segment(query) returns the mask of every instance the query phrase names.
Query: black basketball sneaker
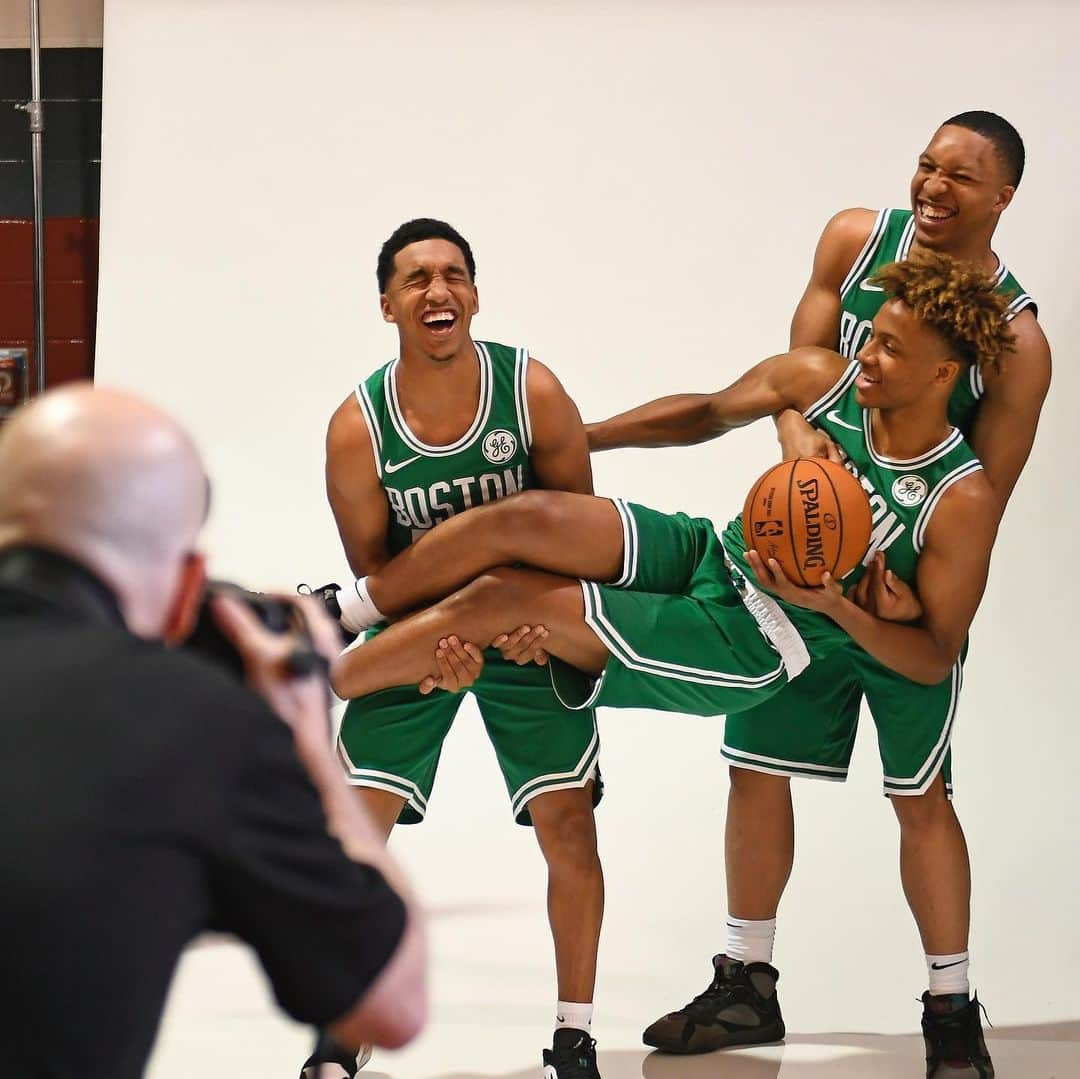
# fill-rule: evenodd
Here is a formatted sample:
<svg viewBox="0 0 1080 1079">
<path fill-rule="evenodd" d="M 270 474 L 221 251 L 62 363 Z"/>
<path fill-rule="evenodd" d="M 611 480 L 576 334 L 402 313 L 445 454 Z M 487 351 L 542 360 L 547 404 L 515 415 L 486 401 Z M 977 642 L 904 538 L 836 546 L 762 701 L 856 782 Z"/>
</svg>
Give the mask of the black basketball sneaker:
<svg viewBox="0 0 1080 1079">
<path fill-rule="evenodd" d="M 297 588 L 297 593 L 301 595 L 311 595 L 321 601 L 330 617 L 341 626 L 341 631 L 346 644 L 350 644 L 357 639 L 358 634 L 350 631 L 340 623 L 342 613 L 337 597 L 340 587 L 337 583 L 331 583 L 314 588 L 302 582 Z"/>
<path fill-rule="evenodd" d="M 552 1050 L 543 1049 L 543 1079 L 600 1079 L 596 1056 L 596 1042 L 584 1031 L 571 1028 L 561 1028 L 554 1031 Z"/>
<path fill-rule="evenodd" d="M 785 1029 L 776 994 L 779 972 L 769 964 L 762 962 L 745 964 L 721 954 L 713 957 L 714 977 L 708 987 L 683 1008 L 660 1018 L 644 1031 L 643 1040 L 645 1044 L 669 1053 L 694 1054 L 739 1046 L 770 1044 L 784 1039 Z"/>
<path fill-rule="evenodd" d="M 922 1028 L 926 1049 L 927 1079 L 993 1079 L 995 1072 L 983 1035 L 980 1013 L 981 1005 L 976 996 L 965 1002 L 963 995 L 932 996 L 926 991 L 921 998 L 924 1006 Z"/>
<path fill-rule="evenodd" d="M 320 1032 L 316 1045 L 311 1055 L 301 1068 L 300 1079 L 355 1079 L 356 1073 L 367 1064 L 372 1055 L 372 1047 L 368 1045 L 363 1046 L 356 1052 L 341 1047 L 325 1032 Z"/>
</svg>

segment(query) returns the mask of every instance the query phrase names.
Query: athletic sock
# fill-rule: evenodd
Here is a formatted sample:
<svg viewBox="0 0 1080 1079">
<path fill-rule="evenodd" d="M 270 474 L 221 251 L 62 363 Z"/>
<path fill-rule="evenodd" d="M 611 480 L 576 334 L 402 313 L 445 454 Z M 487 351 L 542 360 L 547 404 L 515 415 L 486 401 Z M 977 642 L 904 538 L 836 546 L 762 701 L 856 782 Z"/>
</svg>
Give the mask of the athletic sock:
<svg viewBox="0 0 1080 1079">
<path fill-rule="evenodd" d="M 735 959 L 747 964 L 757 962 L 771 963 L 776 927 L 776 918 L 761 920 L 752 920 L 736 918 L 729 915 L 727 919 L 727 941 L 725 953 L 729 958 Z"/>
<path fill-rule="evenodd" d="M 956 994 L 968 995 L 970 991 L 968 976 L 969 964 L 969 952 L 965 952 L 946 955 L 925 955 L 929 980 L 929 993 L 935 997 Z"/>
<path fill-rule="evenodd" d="M 590 1032 L 593 1010 L 593 1003 L 571 1002 L 559 1000 L 557 1004 L 556 1015 L 556 1030 L 570 1028 L 586 1032 Z"/>
<path fill-rule="evenodd" d="M 337 593 L 337 599 L 341 612 L 341 625 L 351 632 L 358 634 L 384 620 L 385 616 L 379 610 L 371 598 L 368 589 L 366 576 L 354 581 L 352 585 L 347 585 Z"/>
</svg>

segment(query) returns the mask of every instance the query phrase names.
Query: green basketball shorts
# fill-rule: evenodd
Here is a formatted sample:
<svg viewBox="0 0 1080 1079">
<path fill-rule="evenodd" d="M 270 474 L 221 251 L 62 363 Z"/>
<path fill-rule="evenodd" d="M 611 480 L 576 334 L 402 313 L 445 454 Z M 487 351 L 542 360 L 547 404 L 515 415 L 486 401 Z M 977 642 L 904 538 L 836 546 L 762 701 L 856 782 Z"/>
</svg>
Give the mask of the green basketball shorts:
<svg viewBox="0 0 1080 1079">
<path fill-rule="evenodd" d="M 726 723 L 723 754 L 735 766 L 773 774 L 843 781 L 847 777 L 862 701 L 865 697 L 876 726 L 886 795 L 919 795 L 925 793 L 942 772 L 947 794 L 952 797 L 951 742 L 961 685 L 963 656 L 958 660 L 948 678 L 934 686 L 920 685 L 883 666 L 851 641 L 811 667 L 772 698 L 733 717 Z"/>
<path fill-rule="evenodd" d="M 554 695 L 548 671 L 534 665 L 519 666 L 504 660 L 496 649 L 487 649 L 482 675 L 469 691 L 474 695 L 508 789 L 514 820 L 523 825 L 532 824 L 527 805 L 532 798 L 551 791 L 583 787 L 594 778 L 593 801 L 598 804 L 602 791 L 598 762 L 599 741 L 594 712 L 567 710 Z M 423 697 L 415 687 L 395 687 L 349 702 L 339 732 L 338 749 L 350 785 L 382 789 L 406 798 L 399 822 L 416 824 L 425 817 L 443 744 L 465 695 L 437 691 Z"/>
<path fill-rule="evenodd" d="M 559 698 L 571 708 L 587 708 L 597 705 L 644 708 L 701 715 L 734 714 L 761 702 L 780 690 L 811 661 L 806 642 L 778 603 L 730 570 L 722 544 L 709 520 L 669 514 L 614 500 L 624 526 L 624 561 L 620 578 L 610 586 L 582 581 L 586 622 L 612 654 L 598 679 L 552 659 L 551 677 Z"/>
</svg>

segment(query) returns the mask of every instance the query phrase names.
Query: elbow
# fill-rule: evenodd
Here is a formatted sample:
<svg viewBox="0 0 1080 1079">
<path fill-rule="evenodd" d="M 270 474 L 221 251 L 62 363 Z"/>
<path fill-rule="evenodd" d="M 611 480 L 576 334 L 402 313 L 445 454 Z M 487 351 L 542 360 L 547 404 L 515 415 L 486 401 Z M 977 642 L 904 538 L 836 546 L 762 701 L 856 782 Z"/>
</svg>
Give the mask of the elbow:
<svg viewBox="0 0 1080 1079">
<path fill-rule="evenodd" d="M 343 654 L 332 662 L 330 668 L 328 676 L 330 687 L 335 695 L 342 700 L 347 700 L 351 699 L 348 675 L 348 669 L 347 654 Z"/>
<path fill-rule="evenodd" d="M 908 676 L 917 683 L 928 686 L 934 686 L 938 685 L 950 677 L 959 657 L 959 649 L 951 649 L 949 650 L 939 650 L 938 654 L 922 665 L 917 673 Z"/>
</svg>

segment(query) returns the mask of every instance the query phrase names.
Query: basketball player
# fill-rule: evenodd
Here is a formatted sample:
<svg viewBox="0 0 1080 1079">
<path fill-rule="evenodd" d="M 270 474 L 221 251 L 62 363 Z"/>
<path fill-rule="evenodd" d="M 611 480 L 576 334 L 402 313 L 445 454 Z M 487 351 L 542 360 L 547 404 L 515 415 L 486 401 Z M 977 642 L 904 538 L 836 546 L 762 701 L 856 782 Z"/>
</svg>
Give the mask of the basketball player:
<svg viewBox="0 0 1080 1079">
<path fill-rule="evenodd" d="M 764 361 L 714 398 L 714 415 L 722 432 L 793 406 L 836 441 L 839 454 L 870 496 L 874 527 L 863 575 L 852 573 L 845 590 L 826 576 L 820 589 L 799 589 L 745 548 L 739 518 L 718 539 L 709 522 L 591 497 L 553 492 L 533 492 L 450 519 L 355 588 L 372 622 L 448 593 L 488 568 L 522 562 L 537 569 L 495 569 L 426 611 L 408 616 L 363 647 L 340 657 L 332 676 L 341 695 L 356 696 L 432 677 L 431 648 L 450 631 L 481 643 L 518 623 L 547 626 L 554 686 L 570 707 L 605 705 L 732 716 L 797 688 L 841 654 L 854 684 L 891 723 L 878 723 L 888 781 L 911 788 L 940 770 L 960 680 L 966 634 L 984 588 L 998 517 L 996 500 L 977 459 L 946 415 L 958 379 L 969 378 L 973 364 L 989 372 L 1009 345 L 1005 305 L 992 277 L 933 252 L 921 252 L 874 275 L 886 298 L 856 362 L 819 347 L 807 347 Z M 711 988 L 681 1013 L 666 1018 L 675 1049 L 689 1053 L 715 1047 L 713 1027 L 723 1024 L 729 1045 L 774 1040 L 785 1033 L 775 992 L 778 973 L 766 962 L 744 964 L 720 956 Z M 986 1075 L 992 1074 L 976 1006 L 935 1027 L 933 1068 L 947 1067 L 954 1045 Z M 834 707 L 827 686 L 821 700 L 807 700 L 811 715 Z"/>
<path fill-rule="evenodd" d="M 383 318 L 398 329 L 399 357 L 367 378 L 334 413 L 327 435 L 326 488 L 349 563 L 355 573 L 372 573 L 443 519 L 518 491 L 544 487 L 587 494 L 593 490 L 587 445 L 579 413 L 553 374 L 523 349 L 471 340 L 470 323 L 478 308 L 474 257 L 466 239 L 444 222 L 421 218 L 400 226 L 381 248 L 377 272 Z M 598 1079 L 594 1041 L 589 1037 L 597 951 L 603 906 L 603 876 L 596 848 L 593 808 L 601 793 L 595 716 L 591 710 L 569 712 L 555 697 L 547 673 L 534 665 L 519 666 L 492 652 L 473 690 L 505 779 L 516 821 L 533 827 L 548 867 L 548 908 L 556 955 L 558 998 L 553 1049 L 543 1052 L 557 1079 Z M 347 776 L 386 837 L 396 822 L 417 823 L 425 816 L 443 743 L 463 698 L 451 692 L 422 696 L 415 686 L 392 689 L 346 708 L 338 745 Z M 455 642 L 440 654 L 443 681 L 457 649 L 463 685 L 474 677 L 472 645 Z M 324 1043 L 304 1068 L 341 1057 Z M 355 1062 L 339 1059 L 346 1071 L 355 1072 Z"/>
<path fill-rule="evenodd" d="M 951 118 L 940 127 L 921 156 L 911 184 L 911 210 L 844 210 L 829 221 L 818 244 L 812 276 L 791 323 L 791 346 L 832 346 L 848 357 L 857 355 L 886 296 L 870 280 L 879 265 L 921 251 L 938 251 L 974 262 L 992 275 L 1007 303 L 1015 350 L 1000 368 L 974 368 L 958 381 L 949 404 L 949 419 L 962 431 L 982 463 L 1000 515 L 1027 460 L 1050 379 L 1050 355 L 1034 303 L 990 247 L 994 230 L 1023 176 L 1024 144 L 1010 123 L 990 112 L 967 112 Z M 771 963 L 776 911 L 794 861 L 794 828 L 789 779 L 793 776 L 842 780 L 846 777 L 861 696 L 844 655 L 835 656 L 833 671 L 820 666 L 813 685 L 808 681 L 726 724 L 724 755 L 732 762 L 726 849 L 729 915 L 726 957 L 717 959 L 717 987 L 710 1020 L 696 1007 L 697 1045 L 704 1049 L 755 1041 L 754 1032 L 718 1018 L 730 991 L 747 991 L 744 964 Z M 900 821 L 903 884 L 923 937 L 929 981 L 924 1020 L 930 1055 L 935 1058 L 943 1033 L 967 1022 L 976 1009 L 968 994 L 969 861 L 963 835 L 949 801 L 951 762 L 946 736 L 946 756 L 917 782 L 885 784 Z M 632 445 L 681 445 L 703 441 L 717 432 L 711 414 L 717 395 L 681 395 L 660 400 L 588 428 L 592 449 Z M 785 458 L 817 455 L 837 457 L 831 433 L 792 410 L 776 418 Z M 661 1019 L 646 1032 L 647 1043 L 678 1051 L 688 1017 L 683 1011 Z M 819 725 L 811 729 L 804 702 L 824 700 L 830 694 L 833 710 L 815 709 Z M 952 1075 L 988 1075 L 970 1062 Z M 767 1024 L 758 1029 L 761 1040 L 774 1035 Z M 874 710 L 880 726 L 884 701 Z"/>
</svg>

